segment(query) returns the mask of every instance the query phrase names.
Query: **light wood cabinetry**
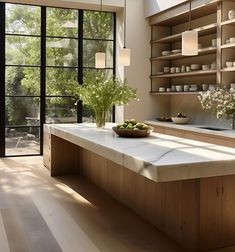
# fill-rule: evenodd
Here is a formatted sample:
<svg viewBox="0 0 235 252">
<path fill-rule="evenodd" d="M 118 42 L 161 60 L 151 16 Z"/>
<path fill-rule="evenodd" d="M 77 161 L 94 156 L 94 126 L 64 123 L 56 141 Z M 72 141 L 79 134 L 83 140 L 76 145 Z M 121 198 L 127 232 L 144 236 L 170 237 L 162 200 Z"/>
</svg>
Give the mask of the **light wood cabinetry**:
<svg viewBox="0 0 235 252">
<path fill-rule="evenodd" d="M 213 135 L 213 133 L 210 134 L 205 132 L 195 132 L 191 130 L 187 130 L 187 128 L 183 129 L 179 129 L 171 127 L 171 126 L 166 124 L 162 124 L 161 126 L 153 124 L 149 122 L 146 123 L 154 128 L 154 132 L 162 134 L 172 135 L 173 136 L 185 138 L 199 141 L 206 142 L 219 145 L 235 148 L 235 143 L 234 139 L 228 136 L 227 137 L 223 135 Z"/>
<path fill-rule="evenodd" d="M 235 205 L 232 197 L 234 197 L 235 193 L 235 185 L 234 187 L 235 175 L 230 175 L 232 176 L 227 176 L 211 178 L 207 178 L 200 181 L 201 187 L 201 196 L 201 210 L 200 208 L 201 221 L 200 230 L 202 239 L 201 242 L 201 246 L 206 250 L 212 249 L 216 243 L 216 247 L 222 247 L 232 245 L 235 243 L 235 236 L 233 235 L 235 232 L 235 223 L 233 217 L 235 209 Z"/>
<path fill-rule="evenodd" d="M 158 93 L 158 87 L 166 87 L 170 88 L 174 85 L 188 85 L 193 84 L 198 86 L 198 90 L 200 90 L 202 84 L 217 84 L 216 75 L 217 77 L 217 69 L 213 69 L 193 71 L 188 72 L 185 70 L 178 73 L 160 73 L 164 72 L 164 67 L 179 67 L 180 69 L 184 66 L 191 66 L 191 64 L 210 65 L 217 60 L 218 46 L 212 46 L 212 39 L 217 39 L 217 32 L 218 28 L 217 17 L 217 4 L 213 3 L 201 9 L 201 13 L 197 15 L 192 24 L 194 30 L 198 31 L 200 47 L 198 56 L 190 57 L 183 56 L 181 53 L 172 53 L 169 55 L 162 55 L 162 51 L 170 51 L 178 49 L 181 49 L 181 39 L 183 31 L 187 30 L 188 25 L 187 20 L 187 16 L 178 16 L 172 19 L 167 19 L 163 21 L 152 24 L 152 37 L 150 42 L 152 48 L 151 63 L 152 69 L 150 77 L 151 79 L 151 93 Z M 197 76 L 202 76 L 202 80 L 198 80 Z"/>
<path fill-rule="evenodd" d="M 217 1 L 208 1 L 205 5 L 196 0 L 192 2 L 193 6 L 192 15 L 192 28 L 198 31 L 200 48 L 198 56 L 184 56 L 180 53 L 166 55 L 162 55 L 162 51 L 169 51 L 181 49 L 181 42 L 182 32 L 187 30 L 188 22 L 188 12 L 182 11 L 183 7 L 179 6 L 158 14 L 150 18 L 150 23 L 152 31 L 151 40 L 151 55 L 150 59 L 151 63 L 151 84 L 150 95 L 157 98 L 161 94 L 161 100 L 159 98 L 159 107 L 161 107 L 161 102 L 167 100 L 169 103 L 168 115 L 164 110 L 162 115 L 161 110 L 157 116 L 171 116 L 178 111 L 183 112 L 189 92 L 166 92 L 166 89 L 178 85 L 197 85 L 198 91 L 202 90 L 202 84 L 215 85 L 223 87 L 230 88 L 230 84 L 235 82 L 235 18 L 229 21 L 228 14 L 231 9 L 235 10 L 235 1 L 231 0 Z M 170 73 L 164 72 L 164 67 L 177 67 L 181 69 L 182 66 L 191 66 L 191 64 L 210 65 L 214 62 L 217 64 L 215 69 L 191 71 L 178 72 Z M 196 113 L 197 123 L 206 121 L 200 117 L 201 106 L 196 95 L 188 97 L 188 100 L 192 99 L 198 105 L 193 112 L 186 109 L 186 113 L 193 117 Z M 182 103 L 178 105 L 178 110 L 175 105 L 178 95 L 184 95 Z M 234 67 L 227 67 L 225 63 L 228 62 L 234 62 Z M 159 87 L 165 87 L 165 92 L 159 92 Z M 212 44 L 212 40 L 216 40 L 217 45 Z M 229 38 L 234 38 L 232 42 L 228 43 Z M 188 6 L 188 3 L 183 3 L 182 6 Z M 197 95 L 197 92 L 192 93 Z M 163 100 L 164 95 L 166 96 Z"/>
<path fill-rule="evenodd" d="M 234 201 L 235 195 L 235 175 L 209 178 L 202 178 L 179 181 L 157 183 L 107 159 L 85 149 L 68 142 L 58 137 L 51 135 L 51 174 L 53 176 L 57 176 L 76 173 L 86 178 L 144 218 L 177 241 L 192 251 L 203 251 L 235 244 L 235 205 Z M 44 152 L 45 157 L 50 154 Z M 44 165 L 47 165 L 44 158 Z M 48 136 L 45 134 L 45 140 Z"/>
</svg>

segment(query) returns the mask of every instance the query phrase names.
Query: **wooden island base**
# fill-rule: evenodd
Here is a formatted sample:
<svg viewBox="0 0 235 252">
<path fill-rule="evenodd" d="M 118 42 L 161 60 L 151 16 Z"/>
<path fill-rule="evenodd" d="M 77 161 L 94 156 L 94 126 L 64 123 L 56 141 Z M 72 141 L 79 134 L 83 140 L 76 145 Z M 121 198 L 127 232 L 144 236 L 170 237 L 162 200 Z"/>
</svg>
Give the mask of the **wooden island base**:
<svg viewBox="0 0 235 252">
<path fill-rule="evenodd" d="M 227 247 L 235 244 L 235 175 L 195 179 L 158 183 L 137 174 L 126 168 L 96 154 L 48 133 L 44 134 L 44 165 L 51 170 L 51 176 L 57 176 L 75 173 L 80 174 L 108 193 L 154 225 L 160 230 L 167 234 L 184 246 L 194 251 L 205 251 L 221 247 Z"/>
</svg>

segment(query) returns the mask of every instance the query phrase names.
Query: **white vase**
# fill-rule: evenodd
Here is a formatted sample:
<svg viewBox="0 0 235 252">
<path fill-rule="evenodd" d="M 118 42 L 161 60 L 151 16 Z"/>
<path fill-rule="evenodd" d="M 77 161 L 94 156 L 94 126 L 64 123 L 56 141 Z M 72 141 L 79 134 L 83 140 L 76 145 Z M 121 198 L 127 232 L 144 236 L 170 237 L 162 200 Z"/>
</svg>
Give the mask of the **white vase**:
<svg viewBox="0 0 235 252">
<path fill-rule="evenodd" d="M 235 18 L 235 10 L 230 10 L 228 13 L 228 19 L 230 20 Z"/>
</svg>

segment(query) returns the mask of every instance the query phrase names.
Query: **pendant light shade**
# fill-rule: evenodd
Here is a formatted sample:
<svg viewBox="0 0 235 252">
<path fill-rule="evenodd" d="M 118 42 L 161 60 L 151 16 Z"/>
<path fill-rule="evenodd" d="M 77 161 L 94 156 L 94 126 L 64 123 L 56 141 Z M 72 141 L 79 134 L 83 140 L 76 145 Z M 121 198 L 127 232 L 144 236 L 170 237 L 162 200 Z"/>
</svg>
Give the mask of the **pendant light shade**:
<svg viewBox="0 0 235 252">
<path fill-rule="evenodd" d="M 190 30 L 192 31 L 186 31 L 182 33 L 182 55 L 188 56 L 197 55 L 198 55 L 198 32 L 196 31 Z"/>
<path fill-rule="evenodd" d="M 100 69 L 102 69 L 106 67 L 106 56 L 104 52 L 99 52 L 95 54 L 95 68 Z M 101 11 L 103 10 L 102 5 L 103 7 L 103 1 L 101 0 L 100 12 Z"/>
<path fill-rule="evenodd" d="M 131 53 L 129 48 L 128 50 L 126 47 L 126 5 L 127 7 L 126 2 L 126 0 L 125 0 L 124 15 L 124 45 L 123 49 L 121 49 L 119 57 L 119 61 L 120 65 L 125 66 L 129 66 L 130 64 L 130 57 Z"/>
<path fill-rule="evenodd" d="M 119 61 L 120 59 L 120 64 L 124 66 L 129 66 L 130 64 L 130 49 L 124 48 L 122 49 L 121 49 L 120 53 L 120 57 Z"/>
<path fill-rule="evenodd" d="M 190 9 L 189 10 L 189 29 L 186 31 L 182 33 L 182 55 L 187 56 L 199 55 L 198 54 L 198 32 L 193 30 L 191 30 L 191 0 L 189 0 Z"/>
<path fill-rule="evenodd" d="M 105 68 L 105 53 L 96 53 L 95 56 L 95 68 L 102 69 L 100 68 Z"/>
</svg>

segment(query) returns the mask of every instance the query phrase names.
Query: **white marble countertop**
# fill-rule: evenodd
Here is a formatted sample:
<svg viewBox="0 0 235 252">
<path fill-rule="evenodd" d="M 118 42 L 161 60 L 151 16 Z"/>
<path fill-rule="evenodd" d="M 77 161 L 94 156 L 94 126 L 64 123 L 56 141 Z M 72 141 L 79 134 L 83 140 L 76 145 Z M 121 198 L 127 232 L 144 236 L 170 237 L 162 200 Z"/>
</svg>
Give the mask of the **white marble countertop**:
<svg viewBox="0 0 235 252">
<path fill-rule="evenodd" d="M 220 128 L 222 127 L 218 127 L 209 125 L 204 125 L 186 124 L 176 124 L 172 122 L 164 122 L 153 120 L 149 120 L 144 122 L 147 123 L 147 124 L 159 126 L 166 127 L 183 130 L 195 132 L 208 134 L 217 136 L 221 136 L 225 137 L 234 138 L 235 140 L 235 131 L 233 130 L 228 129 L 220 131 L 215 130 L 211 130 L 203 128 L 200 127 L 211 127 Z"/>
<path fill-rule="evenodd" d="M 202 142 L 161 134 L 153 133 L 148 138 L 123 138 L 119 137 L 111 130 L 112 124 L 107 124 L 106 129 L 97 129 L 94 124 L 62 124 L 58 125 L 55 124 L 51 125 L 44 125 L 44 130 L 63 139 L 80 146 L 112 161 L 148 178 L 157 182 L 161 182 L 181 180 L 208 177 L 235 174 L 235 148 L 230 148 Z"/>
</svg>

